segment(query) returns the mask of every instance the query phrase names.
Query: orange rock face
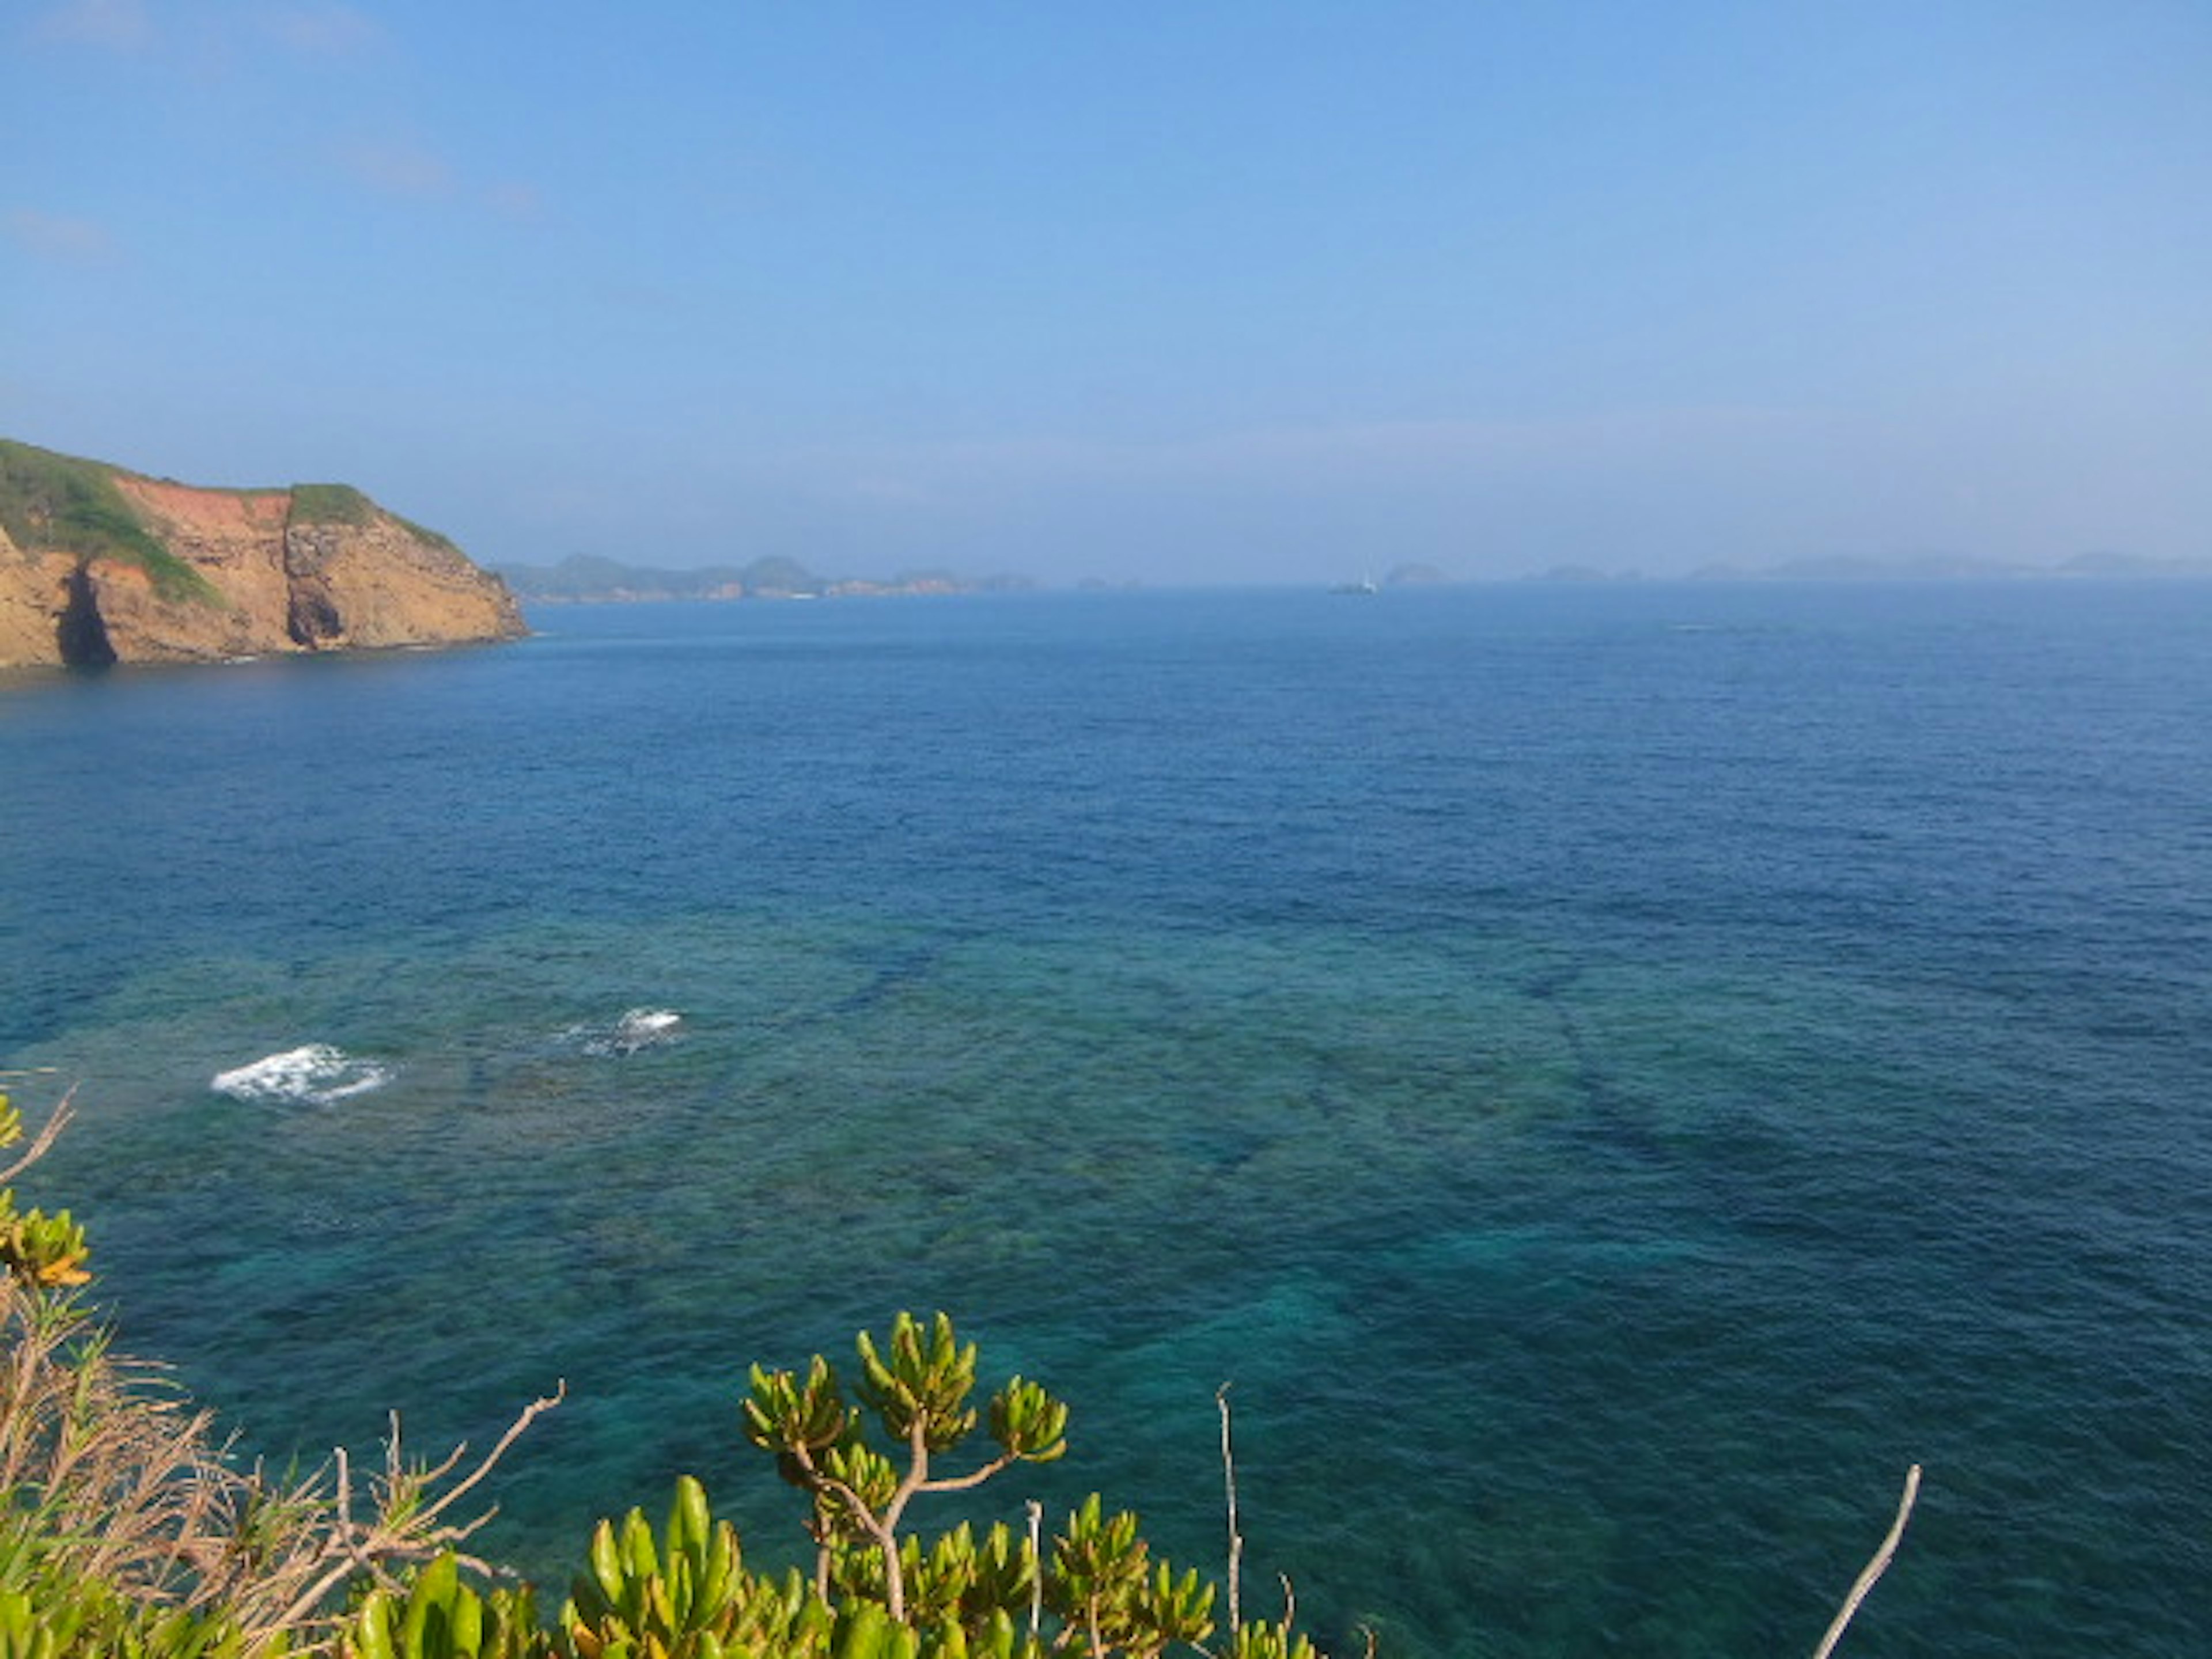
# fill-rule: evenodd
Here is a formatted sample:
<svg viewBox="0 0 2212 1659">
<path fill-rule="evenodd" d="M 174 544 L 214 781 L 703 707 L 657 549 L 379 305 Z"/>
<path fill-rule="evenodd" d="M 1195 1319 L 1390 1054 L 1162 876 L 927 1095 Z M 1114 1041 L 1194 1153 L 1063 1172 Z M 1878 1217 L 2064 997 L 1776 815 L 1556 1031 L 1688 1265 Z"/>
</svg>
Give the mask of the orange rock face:
<svg viewBox="0 0 2212 1659">
<path fill-rule="evenodd" d="M 142 526 L 198 580 L 174 571 L 162 582 L 131 560 L 16 545 L 0 532 L 0 665 L 204 660 L 274 653 L 483 642 L 518 637 L 527 629 L 507 586 L 442 539 L 420 531 L 365 501 L 347 522 L 301 522 L 292 490 L 230 491 L 196 488 L 117 472 L 112 481 Z"/>
</svg>

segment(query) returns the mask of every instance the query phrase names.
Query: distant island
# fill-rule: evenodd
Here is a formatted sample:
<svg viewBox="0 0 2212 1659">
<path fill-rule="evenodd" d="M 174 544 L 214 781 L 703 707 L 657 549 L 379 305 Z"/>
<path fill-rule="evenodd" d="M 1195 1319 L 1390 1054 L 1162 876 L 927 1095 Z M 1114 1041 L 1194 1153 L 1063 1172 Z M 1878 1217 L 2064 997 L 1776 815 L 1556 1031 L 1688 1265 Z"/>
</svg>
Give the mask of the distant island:
<svg viewBox="0 0 2212 1659">
<path fill-rule="evenodd" d="M 478 643 L 516 638 L 528 631 L 512 592 L 442 536 L 399 518 L 344 483 L 234 489 L 189 485 L 0 439 L 0 668 L 219 660 L 259 655 Z"/>
<path fill-rule="evenodd" d="M 1695 568 L 1684 576 L 1648 577 L 1633 569 L 1613 571 L 1583 564 L 1559 565 L 1524 579 L 1531 581 L 1565 583 L 1614 583 L 1647 580 L 1875 582 L 1985 580 L 2212 579 L 2212 561 L 2157 558 L 2113 552 L 2085 552 L 2050 565 L 2006 562 L 1942 553 L 1891 558 L 1845 555 L 1807 558 L 1761 566 L 1714 563 Z"/>
<path fill-rule="evenodd" d="M 1006 575 L 972 579 L 934 569 L 904 573 L 886 580 L 819 576 L 788 557 L 769 556 L 740 566 L 718 565 L 684 569 L 634 566 L 601 556 L 575 555 L 551 566 L 502 563 L 498 570 L 511 589 L 525 602 L 541 604 L 811 599 L 1020 591 L 1031 586 L 1024 578 Z"/>
</svg>

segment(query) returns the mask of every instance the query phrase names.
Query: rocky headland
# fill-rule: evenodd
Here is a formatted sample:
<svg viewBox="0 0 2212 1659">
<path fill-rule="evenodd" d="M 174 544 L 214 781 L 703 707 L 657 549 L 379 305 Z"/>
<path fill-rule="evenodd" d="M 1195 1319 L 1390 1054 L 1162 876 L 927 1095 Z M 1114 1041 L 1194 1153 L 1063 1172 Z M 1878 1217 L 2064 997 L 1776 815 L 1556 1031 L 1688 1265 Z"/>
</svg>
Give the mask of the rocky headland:
<svg viewBox="0 0 2212 1659">
<path fill-rule="evenodd" d="M 486 642 L 518 637 L 527 631 L 514 594 L 443 537 L 398 518 L 348 485 L 240 489 L 193 487 L 0 439 L 0 667 L 216 660 L 258 655 Z"/>
</svg>

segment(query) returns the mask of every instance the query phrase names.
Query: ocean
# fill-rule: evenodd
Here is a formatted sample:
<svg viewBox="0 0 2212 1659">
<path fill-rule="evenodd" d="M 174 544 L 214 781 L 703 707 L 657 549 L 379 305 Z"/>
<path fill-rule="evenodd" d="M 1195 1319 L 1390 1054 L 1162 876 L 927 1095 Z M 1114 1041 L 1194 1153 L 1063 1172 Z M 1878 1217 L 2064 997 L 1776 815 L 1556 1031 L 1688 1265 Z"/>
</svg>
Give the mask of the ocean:
<svg viewBox="0 0 2212 1659">
<path fill-rule="evenodd" d="M 1069 1457 L 984 1487 L 971 1512 L 1010 1517 L 1099 1488 L 1176 1561 L 1219 1573 L 1225 1548 L 1217 1389 L 1231 1384 L 1247 1608 L 1274 1609 L 1287 1576 L 1302 1623 L 1337 1655 L 1509 1656 L 1809 1653 L 1922 1463 L 1919 1508 L 1844 1653 L 2202 1655 L 2212 1638 L 2212 587 L 2046 582 L 1853 586 L 1701 584 L 1113 594 L 543 610 L 532 640 L 487 650 L 9 678 L 0 693 L 0 1070 L 34 1112 L 75 1085 L 80 1121 L 24 1190 L 84 1214 L 126 1349 L 161 1358 L 259 1454 L 372 1453 L 396 1408 L 415 1449 L 485 1443 L 556 1378 L 569 1390 L 491 1483 L 502 1512 L 480 1542 L 561 1587 L 598 1515 L 662 1505 L 675 1473 L 697 1472 L 761 1563 L 801 1558 L 798 1505 L 739 1430 L 745 1367 L 848 1356 L 854 1330 L 941 1307 L 980 1345 L 988 1382 L 1019 1371 L 1071 1401 Z"/>
</svg>

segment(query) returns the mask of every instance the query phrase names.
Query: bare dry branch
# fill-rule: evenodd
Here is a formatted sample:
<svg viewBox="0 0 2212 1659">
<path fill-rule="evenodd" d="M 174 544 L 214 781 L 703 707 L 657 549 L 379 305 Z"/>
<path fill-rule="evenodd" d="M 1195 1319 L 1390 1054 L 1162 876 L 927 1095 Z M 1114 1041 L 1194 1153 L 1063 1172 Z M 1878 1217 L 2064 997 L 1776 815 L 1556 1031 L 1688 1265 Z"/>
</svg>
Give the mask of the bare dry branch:
<svg viewBox="0 0 2212 1659">
<path fill-rule="evenodd" d="M 422 1515 L 424 1521 L 435 1521 L 486 1477 L 537 1418 L 557 1407 L 566 1397 L 565 1379 L 558 1379 L 554 1395 L 538 1398 L 524 1409 L 471 1473 L 445 1491 Z M 438 1478 L 459 1462 L 463 1447 L 441 1466 Z"/>
<path fill-rule="evenodd" d="M 0 1171 L 0 1185 L 9 1182 L 43 1157 L 74 1115 L 73 1103 L 76 1090 L 73 1085 L 56 1106 L 32 1143 L 14 1162 Z"/>
<path fill-rule="evenodd" d="M 1814 1656 L 1814 1659 L 1828 1659 L 1859 1607 L 1893 1559 L 1917 1499 L 1922 1473 L 1921 1465 L 1914 1464 L 1908 1469 L 1898 1510 L 1888 1533 L 1858 1577 Z"/>
<path fill-rule="evenodd" d="M 1216 1396 L 1220 1422 L 1220 1443 L 1225 1487 L 1228 1545 L 1227 1585 L 1230 1630 L 1233 1632 L 1241 1626 L 1240 1578 L 1243 1540 L 1239 1528 L 1237 1490 L 1231 1441 L 1231 1421 L 1229 1401 L 1230 1382 L 1225 1382 L 1218 1389 Z"/>
<path fill-rule="evenodd" d="M 1031 1561 L 1029 1633 L 1034 1642 L 1040 1631 L 1042 1607 L 1043 1563 L 1041 1543 L 1042 1507 L 1038 1501 L 1032 1498 L 1024 1501 Z"/>
<path fill-rule="evenodd" d="M 294 1575 L 299 1589 L 266 1625 L 271 1632 L 300 1629 L 349 1577 L 361 1574 L 390 1583 L 386 1562 L 423 1559 L 465 1539 L 490 1518 L 490 1511 L 462 1523 L 447 1523 L 442 1518 L 453 1504 L 486 1477 L 532 1421 L 565 1399 L 565 1380 L 550 1396 L 540 1397 L 524 1409 L 493 1447 L 466 1475 L 417 1510 L 400 1502 L 460 1465 L 465 1444 L 425 1473 L 405 1469 L 396 1413 L 387 1445 L 380 1510 L 371 1520 L 358 1524 L 352 1520 L 349 1458 L 343 1447 L 335 1451 L 336 1486 L 327 1527 Z"/>
</svg>

